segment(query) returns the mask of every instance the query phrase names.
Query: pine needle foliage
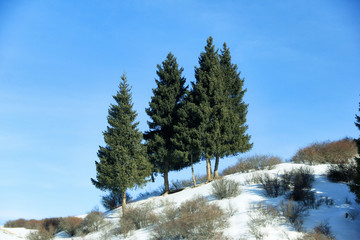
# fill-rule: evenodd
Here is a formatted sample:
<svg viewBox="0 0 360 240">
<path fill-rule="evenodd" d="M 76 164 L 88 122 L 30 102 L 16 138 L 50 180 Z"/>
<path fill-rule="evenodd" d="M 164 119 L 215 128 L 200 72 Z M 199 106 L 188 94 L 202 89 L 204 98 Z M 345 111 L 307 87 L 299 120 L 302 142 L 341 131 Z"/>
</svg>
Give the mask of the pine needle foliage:
<svg viewBox="0 0 360 240">
<path fill-rule="evenodd" d="M 252 147 L 253 143 L 250 143 L 250 136 L 246 132 L 249 126 L 246 124 L 246 120 L 248 105 L 243 100 L 244 94 L 248 91 L 244 87 L 244 78 L 240 78 L 240 72 L 238 69 L 237 65 L 232 63 L 230 51 L 225 42 L 219 56 L 220 60 L 220 66 L 222 81 L 224 82 L 225 88 L 223 95 L 224 97 L 223 102 L 225 103 L 227 111 L 222 114 L 223 119 L 222 124 L 221 138 L 218 140 L 214 173 L 215 177 L 218 177 L 218 172 L 219 158 L 227 156 L 235 155 L 249 151 Z"/>
<path fill-rule="evenodd" d="M 197 116 L 196 121 L 198 132 L 201 133 L 200 137 L 202 152 L 202 156 L 206 159 L 207 165 L 207 171 L 208 181 L 212 180 L 211 171 L 210 159 L 214 157 L 218 149 L 219 144 L 217 144 L 221 139 L 223 134 L 222 123 L 228 115 L 224 100 L 225 86 L 222 80 L 219 57 L 218 51 L 215 48 L 211 35 L 207 40 L 207 44 L 205 47 L 205 51 L 200 54 L 199 61 L 199 67 L 195 67 L 195 76 L 196 82 L 192 82 L 191 100 L 194 106 L 192 115 Z"/>
<path fill-rule="evenodd" d="M 240 78 L 240 74 L 236 65 L 231 62 L 231 57 L 229 49 L 225 43 L 220 55 L 213 44 L 213 38 L 210 36 L 205 47 L 205 51 L 200 54 L 199 61 L 199 67 L 195 67 L 195 76 L 196 82 L 192 82 L 192 90 L 190 93 L 190 102 L 195 106 L 190 109 L 192 116 L 197 116 L 195 121 L 199 134 L 202 157 L 206 159 L 207 163 L 207 169 L 208 181 L 212 179 L 211 170 L 210 159 L 216 158 L 214 173 L 215 177 L 218 177 L 218 173 L 219 159 L 225 156 L 235 155 L 241 152 L 245 152 L 251 149 L 250 137 L 246 132 L 249 126 L 245 125 L 248 105 L 244 103 L 243 99 L 246 89 L 243 88 L 244 80 Z"/>
<path fill-rule="evenodd" d="M 137 114 L 133 109 L 132 97 L 130 91 L 131 89 L 127 81 L 125 73 L 121 78 L 119 90 L 113 97 L 116 103 L 110 105 L 109 111 L 107 119 L 109 125 L 103 133 L 106 146 L 104 147 L 100 146 L 98 153 L 99 162 L 95 161 L 97 173 L 96 179 L 91 179 L 92 183 L 98 188 L 104 191 L 108 190 L 114 192 L 122 193 L 125 197 L 122 206 L 124 212 L 126 207 L 126 190 L 142 185 L 147 181 L 146 179 L 151 173 L 151 165 L 146 156 L 146 150 L 142 143 L 142 134 L 137 127 L 139 122 L 135 122 Z"/>
<path fill-rule="evenodd" d="M 169 187 L 168 172 L 172 170 L 180 170 L 185 166 L 183 160 L 176 154 L 175 135 L 175 128 L 179 123 L 179 110 L 183 104 L 183 100 L 185 96 L 187 87 L 185 85 L 186 79 L 182 77 L 183 67 L 179 68 L 177 61 L 173 54 L 169 53 L 161 65 L 157 65 L 157 71 L 158 79 L 155 79 L 157 86 L 153 91 L 153 95 L 149 104 L 149 108 L 146 108 L 146 112 L 152 120 L 148 121 L 149 131 L 145 132 L 144 136 L 146 143 L 149 157 L 154 167 L 155 172 L 160 172 L 164 177 L 164 184 L 165 192 L 169 192 Z"/>
</svg>

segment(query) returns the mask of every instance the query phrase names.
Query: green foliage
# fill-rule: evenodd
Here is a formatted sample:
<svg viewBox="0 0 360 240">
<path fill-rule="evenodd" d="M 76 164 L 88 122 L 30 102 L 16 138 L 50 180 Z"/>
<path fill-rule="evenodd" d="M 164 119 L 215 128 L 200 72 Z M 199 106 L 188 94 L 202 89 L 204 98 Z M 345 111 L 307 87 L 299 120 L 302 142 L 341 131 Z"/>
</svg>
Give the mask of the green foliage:
<svg viewBox="0 0 360 240">
<path fill-rule="evenodd" d="M 335 164 L 339 164 L 346 163 L 355 156 L 357 151 L 356 144 L 353 139 L 345 138 L 344 139 L 330 142 L 330 141 L 314 143 L 304 148 L 298 150 L 296 154 L 292 157 L 292 161 L 297 163 L 318 164 L 330 163 Z"/>
<path fill-rule="evenodd" d="M 173 239 L 202 240 L 223 239 L 222 230 L 226 227 L 228 222 L 226 214 L 221 208 L 214 204 L 209 204 L 205 198 L 201 197 L 197 197 L 181 204 L 179 208 L 173 206 L 165 208 L 161 215 L 157 217 L 157 221 L 153 229 L 153 239 L 159 240 L 166 239 Z"/>
<path fill-rule="evenodd" d="M 178 125 L 174 126 L 175 138 L 171 141 L 175 146 L 175 154 L 183 160 L 186 165 L 190 165 L 192 168 L 193 177 L 192 181 L 194 185 L 196 185 L 195 174 L 193 168 L 193 164 L 200 161 L 201 153 L 201 141 L 200 139 L 201 133 L 199 128 L 197 128 L 198 124 L 198 116 L 199 115 L 195 114 L 196 108 L 195 104 L 191 102 L 191 94 L 186 94 L 181 107 L 178 112 Z"/>
<path fill-rule="evenodd" d="M 360 202 L 360 136 L 356 141 L 358 155 L 359 156 L 355 157 L 356 165 L 356 173 L 353 182 L 348 186 L 350 186 L 350 190 L 355 194 L 357 198 L 356 200 L 359 204 Z M 360 116 L 356 115 L 356 120 L 355 124 L 358 129 L 360 130 Z M 360 102 L 359 104 L 359 112 L 360 110 Z"/>
<path fill-rule="evenodd" d="M 118 93 L 114 97 L 116 104 L 111 104 L 109 110 L 107 130 L 103 133 L 106 146 L 99 149 L 98 154 L 100 162 L 96 162 L 96 167 L 97 173 L 96 180 L 91 179 L 93 184 L 98 188 L 102 190 L 107 190 L 124 194 L 127 189 L 144 184 L 147 176 L 151 175 L 151 165 L 147 159 L 145 147 L 141 144 L 142 138 L 142 133 L 137 129 L 138 123 L 134 121 L 137 115 L 133 108 L 132 99 L 129 86 L 125 75 L 122 75 Z M 126 208 L 123 205 L 123 210 Z"/>
<path fill-rule="evenodd" d="M 207 170 L 208 180 L 211 180 L 210 163 L 210 159 L 216 156 L 222 157 L 223 151 L 223 144 L 226 137 L 225 132 L 226 128 L 224 128 L 225 124 L 229 122 L 229 110 L 226 106 L 226 102 L 228 97 L 226 94 L 226 87 L 222 77 L 220 65 L 219 55 L 213 44 L 213 40 L 211 36 L 207 40 L 207 44 L 205 47 L 205 52 L 200 53 L 199 62 L 199 67 L 195 67 L 195 73 L 196 83 L 192 82 L 192 90 L 190 94 L 191 111 L 189 115 L 195 116 L 194 122 L 195 126 L 199 133 L 198 137 L 200 142 L 202 156 L 207 160 Z"/>
<path fill-rule="evenodd" d="M 192 126 L 196 131 L 193 138 L 197 140 L 196 145 L 200 150 L 201 156 L 207 160 L 208 181 L 211 179 L 210 172 L 210 159 L 216 157 L 214 173 L 217 178 L 218 174 L 219 159 L 225 156 L 234 155 L 239 153 L 248 151 L 251 147 L 250 140 L 250 136 L 246 134 L 247 126 L 245 123 L 248 105 L 243 102 L 243 96 L 246 91 L 243 87 L 244 79 L 241 79 L 236 65 L 232 64 L 229 50 L 225 44 L 220 56 L 213 43 L 213 39 L 210 36 L 205 47 L 205 51 L 200 54 L 199 61 L 199 67 L 195 67 L 195 75 L 196 83 L 192 82 L 192 89 L 188 97 L 187 115 L 192 117 Z"/>
<path fill-rule="evenodd" d="M 164 174 L 164 183 L 165 191 L 168 192 L 169 190 L 168 171 L 173 170 L 179 170 L 185 166 L 183 159 L 176 154 L 175 134 L 175 127 L 179 125 L 179 110 L 182 106 L 187 87 L 184 86 L 186 80 L 182 76 L 183 68 L 179 68 L 175 56 L 169 53 L 165 61 L 162 62 L 162 65 L 157 65 L 158 71 L 157 69 L 158 80 L 156 80 L 157 87 L 153 91 L 153 95 L 146 111 L 152 121 L 148 121 L 149 129 L 144 135 L 146 142 L 149 157 L 156 171 Z"/>
<path fill-rule="evenodd" d="M 240 187 L 240 183 L 237 182 L 233 180 L 230 180 L 222 178 L 222 179 L 217 180 L 212 183 L 212 194 L 215 198 L 220 200 L 221 199 L 234 197 L 238 196 L 241 192 Z"/>
<path fill-rule="evenodd" d="M 248 105 L 243 100 L 244 94 L 248 90 L 244 88 L 244 78 L 240 78 L 240 73 L 236 64 L 233 64 L 231 60 L 230 50 L 224 42 L 222 51 L 220 56 L 219 54 L 220 62 L 220 67 L 223 80 L 225 87 L 225 95 L 224 93 L 226 107 L 228 111 L 227 116 L 223 118 L 222 126 L 224 134 L 221 145 L 223 150 L 218 151 L 217 155 L 221 157 L 225 156 L 234 155 L 246 152 L 252 148 L 252 143 L 250 143 L 250 136 L 246 132 L 248 128 L 246 124 L 246 118 L 248 110 Z"/>
</svg>

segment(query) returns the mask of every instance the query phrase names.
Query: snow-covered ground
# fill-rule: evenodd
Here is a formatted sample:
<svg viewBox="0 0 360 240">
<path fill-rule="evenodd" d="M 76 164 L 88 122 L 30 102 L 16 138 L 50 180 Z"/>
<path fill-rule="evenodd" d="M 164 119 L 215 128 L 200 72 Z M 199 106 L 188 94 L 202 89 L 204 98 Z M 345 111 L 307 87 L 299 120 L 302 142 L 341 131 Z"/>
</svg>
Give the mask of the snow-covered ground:
<svg viewBox="0 0 360 240">
<path fill-rule="evenodd" d="M 25 239 L 28 234 L 33 231 L 36 231 L 34 230 L 30 230 L 23 228 L 6 228 L 0 227 L 0 240 L 16 240 Z"/>
<path fill-rule="evenodd" d="M 249 212 L 254 211 L 251 207 L 258 203 L 264 203 L 274 205 L 278 205 L 284 198 L 284 196 L 273 198 L 266 197 L 263 190 L 256 184 L 248 184 L 247 180 L 251 178 L 253 174 L 266 172 L 270 174 L 280 174 L 285 170 L 290 170 L 293 168 L 298 168 L 306 165 L 290 163 L 285 163 L 277 165 L 275 169 L 248 173 L 238 173 L 224 177 L 239 182 L 242 190 L 241 194 L 233 198 L 221 200 L 216 200 L 211 194 L 211 184 L 204 184 L 195 188 L 187 188 L 177 193 L 164 196 L 153 197 L 140 201 L 132 203 L 134 205 L 144 204 L 148 203 L 159 208 L 160 212 L 164 202 L 173 202 L 178 205 L 197 196 L 203 196 L 213 204 L 216 204 L 227 211 L 230 207 L 235 210 L 229 221 L 229 227 L 224 231 L 224 235 L 232 239 L 256 239 L 250 234 L 248 224 L 249 218 Z M 325 198 L 332 199 L 333 204 L 323 204 L 317 209 L 310 209 L 304 219 L 304 230 L 310 230 L 321 222 L 327 222 L 331 228 L 332 232 L 338 240 L 345 240 L 360 239 L 360 205 L 355 203 L 355 196 L 350 192 L 346 184 L 329 182 L 324 175 L 328 165 L 317 165 L 315 166 L 308 166 L 314 170 L 315 178 L 313 189 L 316 193 L 316 198 Z M 119 219 L 121 208 L 106 213 L 107 226 L 99 232 L 93 233 L 83 237 L 71 237 L 75 240 L 85 239 L 89 240 L 94 239 L 122 239 L 135 240 L 150 239 L 151 235 L 151 227 L 135 231 L 126 237 L 119 235 L 115 236 L 111 236 L 110 231 L 118 227 Z M 279 218 L 274 220 L 269 224 L 262 228 L 264 235 L 264 239 L 296 239 L 302 235 L 302 233 L 297 232 L 290 224 Z M 24 237 L 30 230 L 18 229 L 0 228 L 0 240 L 13 240 L 24 239 Z M 58 234 L 55 239 L 66 239 L 65 234 Z M 346 218 L 347 213 L 356 218 L 354 219 Z"/>
</svg>

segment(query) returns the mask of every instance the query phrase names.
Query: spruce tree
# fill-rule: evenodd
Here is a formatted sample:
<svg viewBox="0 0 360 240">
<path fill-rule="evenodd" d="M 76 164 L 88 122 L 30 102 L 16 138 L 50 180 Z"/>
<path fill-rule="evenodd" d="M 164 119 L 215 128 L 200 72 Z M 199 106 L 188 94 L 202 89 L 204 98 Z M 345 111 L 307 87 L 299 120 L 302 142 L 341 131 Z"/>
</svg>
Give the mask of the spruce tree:
<svg viewBox="0 0 360 240">
<path fill-rule="evenodd" d="M 117 104 L 111 104 L 108 113 L 107 121 L 109 125 L 103 133 L 106 146 L 104 147 L 100 146 L 97 154 L 100 161 L 95 161 L 97 173 L 96 179 L 91 179 L 92 183 L 98 188 L 104 191 L 108 190 L 114 193 L 122 193 L 122 209 L 124 214 L 126 210 L 126 190 L 145 184 L 147 176 L 151 175 L 151 165 L 146 156 L 146 150 L 142 143 L 142 134 L 137 127 L 139 122 L 135 122 L 137 114 L 133 109 L 131 90 L 127 82 L 125 74 L 121 78 L 122 80 L 119 86 L 119 90 L 113 98 Z"/>
<path fill-rule="evenodd" d="M 157 65 L 157 74 L 159 79 L 156 79 L 157 87 L 153 91 L 153 95 L 149 104 L 149 108 L 146 109 L 146 113 L 150 116 L 151 121 L 148 121 L 149 129 L 144 135 L 150 159 L 154 165 L 155 171 L 163 174 L 164 180 L 164 186 L 165 192 L 169 192 L 169 184 L 168 173 L 172 170 L 179 170 L 184 167 L 184 162 L 177 156 L 174 143 L 175 133 L 174 126 L 178 125 L 179 119 L 178 115 L 186 92 L 187 87 L 184 86 L 186 79 L 181 76 L 184 68 L 179 68 L 177 61 L 173 54 L 169 53 L 165 61 L 162 62 L 162 65 Z"/>
<path fill-rule="evenodd" d="M 236 155 L 247 151 L 251 149 L 252 145 L 250 142 L 250 136 L 245 131 L 249 128 L 246 124 L 246 118 L 248 105 L 244 103 L 243 99 L 246 89 L 243 89 L 244 81 L 240 76 L 237 65 L 232 63 L 231 58 L 230 51 L 225 42 L 221 51 L 220 60 L 220 66 L 224 87 L 222 95 L 226 98 L 222 100 L 221 124 L 221 135 L 217 144 L 217 150 L 215 154 L 216 158 L 214 172 L 214 177 L 219 177 L 218 173 L 219 159 L 225 156 Z"/>
<path fill-rule="evenodd" d="M 178 124 L 174 126 L 175 134 L 175 138 L 173 139 L 173 143 L 175 146 L 175 154 L 187 165 L 191 165 L 193 183 L 196 188 L 196 181 L 193 164 L 200 161 L 201 153 L 201 143 L 200 139 L 201 134 L 197 126 L 197 115 L 196 111 L 197 109 L 195 105 L 191 100 L 191 95 L 187 92 L 182 106 L 179 110 L 178 119 Z"/>
<path fill-rule="evenodd" d="M 359 204 L 360 202 L 360 136 L 356 141 L 357 146 L 358 150 L 358 155 L 359 156 L 355 157 L 356 165 L 356 173 L 353 181 L 350 185 L 350 190 L 355 194 L 357 198 L 356 200 Z M 356 120 L 355 125 L 360 131 L 360 116 L 357 115 L 355 116 Z M 359 104 L 359 113 L 360 111 L 360 102 Z"/>
<path fill-rule="evenodd" d="M 192 82 L 191 100 L 195 105 L 197 109 L 193 109 L 197 114 L 197 129 L 201 134 L 200 138 L 202 151 L 202 155 L 206 160 L 207 181 L 212 181 L 211 165 L 210 161 L 215 155 L 218 150 L 220 139 L 222 134 L 221 123 L 224 117 L 226 110 L 223 99 L 224 99 L 223 93 L 226 89 L 222 80 L 219 57 L 214 45 L 211 35 L 207 40 L 207 44 L 205 47 L 205 52 L 200 53 L 199 62 L 199 67 L 195 67 L 195 75 L 196 83 Z"/>
</svg>

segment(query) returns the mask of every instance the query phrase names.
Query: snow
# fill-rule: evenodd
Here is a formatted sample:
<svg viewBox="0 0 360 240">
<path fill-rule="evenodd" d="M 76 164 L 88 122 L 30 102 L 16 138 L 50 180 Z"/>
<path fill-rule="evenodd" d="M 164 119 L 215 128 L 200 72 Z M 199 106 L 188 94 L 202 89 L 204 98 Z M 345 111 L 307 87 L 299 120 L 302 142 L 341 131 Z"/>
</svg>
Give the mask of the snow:
<svg viewBox="0 0 360 240">
<path fill-rule="evenodd" d="M 0 227 L 0 240 L 16 240 L 25 239 L 25 238 L 30 232 L 37 231 L 35 230 L 30 230 L 23 228 L 8 228 Z"/>
<path fill-rule="evenodd" d="M 248 223 L 250 218 L 249 213 L 256 214 L 251 207 L 259 203 L 264 203 L 273 205 L 277 205 L 284 200 L 284 196 L 273 198 L 265 197 L 263 190 L 257 184 L 248 184 L 248 180 L 255 174 L 267 173 L 277 175 L 295 168 L 299 168 L 305 166 L 312 168 L 315 174 L 315 181 L 313 187 L 314 192 L 317 199 L 321 198 L 328 199 L 328 205 L 324 203 L 317 209 L 310 209 L 304 219 L 304 230 L 310 230 L 321 222 L 326 222 L 330 225 L 332 232 L 338 240 L 360 239 L 360 205 L 355 202 L 355 195 L 350 192 L 346 184 L 329 182 L 325 175 L 328 165 L 323 165 L 309 166 L 301 164 L 288 163 L 278 164 L 274 170 L 268 170 L 245 173 L 238 173 L 224 177 L 241 183 L 241 194 L 233 198 L 221 200 L 216 200 L 211 194 L 211 187 L 212 183 L 206 184 L 202 184 L 195 188 L 188 188 L 176 193 L 164 196 L 151 197 L 147 199 L 132 203 L 131 205 L 151 204 L 155 207 L 155 211 L 160 211 L 165 202 L 173 202 L 178 206 L 183 202 L 191 199 L 197 196 L 204 196 L 212 204 L 216 204 L 225 210 L 233 209 L 233 215 L 229 217 L 229 227 L 224 230 L 224 235 L 231 239 L 256 239 L 250 234 Z M 57 234 L 55 239 L 72 239 L 77 240 L 84 239 L 88 240 L 97 239 L 125 239 L 129 240 L 142 239 L 150 239 L 151 235 L 151 227 L 131 232 L 128 236 L 111 236 L 110 232 L 119 227 L 119 220 L 121 212 L 121 208 L 119 208 L 104 214 L 107 224 L 105 228 L 98 232 L 90 234 L 86 236 L 69 238 L 63 233 Z M 274 218 L 271 222 L 259 228 L 264 234 L 264 239 L 296 239 L 303 234 L 298 232 L 290 225 L 280 218 Z M 0 228 L 0 240 L 14 240 L 23 239 L 31 230 L 19 229 Z M 347 213 L 356 218 L 354 219 L 346 218 Z"/>
</svg>

